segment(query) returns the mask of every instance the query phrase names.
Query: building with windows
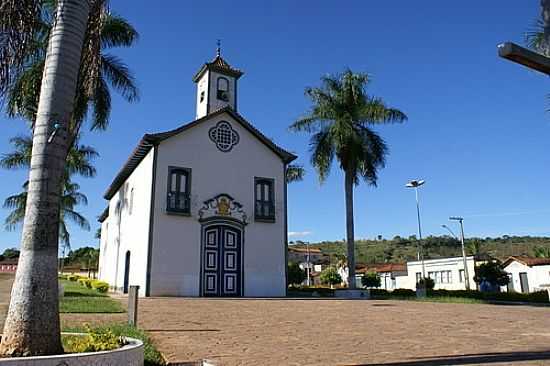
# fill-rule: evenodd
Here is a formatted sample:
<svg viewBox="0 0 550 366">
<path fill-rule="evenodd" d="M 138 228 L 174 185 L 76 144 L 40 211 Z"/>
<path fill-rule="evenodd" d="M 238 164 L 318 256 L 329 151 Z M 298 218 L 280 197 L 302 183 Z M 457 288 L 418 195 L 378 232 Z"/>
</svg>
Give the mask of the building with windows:
<svg viewBox="0 0 550 366">
<path fill-rule="evenodd" d="M 169 131 L 144 135 L 105 193 L 108 206 L 101 216 L 101 244 L 99 278 L 106 281 L 117 291 L 127 292 L 129 285 L 139 285 L 141 296 L 284 296 L 286 291 L 287 250 L 286 245 L 286 166 L 297 157 L 271 141 L 237 112 L 237 83 L 243 73 L 229 65 L 221 56 L 219 50 L 214 60 L 203 65 L 193 78 L 197 86 L 196 120 Z"/>
<path fill-rule="evenodd" d="M 433 279 L 435 283 L 434 289 L 459 290 L 466 290 L 466 276 L 464 266 L 464 261 L 463 257 L 450 257 L 448 258 L 428 259 L 424 261 L 425 273 L 426 277 Z M 422 277 L 422 261 L 411 261 L 407 263 L 407 275 L 406 279 L 399 279 L 403 288 L 416 289 L 416 284 Z M 467 256 L 466 259 L 470 289 L 476 289 L 476 284 L 474 280 L 475 272 L 475 260 L 473 256 Z"/>
<path fill-rule="evenodd" d="M 508 274 L 510 278 L 509 284 L 502 289 L 512 292 L 519 292 L 526 293 L 546 290 L 550 288 L 550 258 L 534 258 L 522 256 L 512 257 L 503 262 L 502 267 Z"/>
</svg>

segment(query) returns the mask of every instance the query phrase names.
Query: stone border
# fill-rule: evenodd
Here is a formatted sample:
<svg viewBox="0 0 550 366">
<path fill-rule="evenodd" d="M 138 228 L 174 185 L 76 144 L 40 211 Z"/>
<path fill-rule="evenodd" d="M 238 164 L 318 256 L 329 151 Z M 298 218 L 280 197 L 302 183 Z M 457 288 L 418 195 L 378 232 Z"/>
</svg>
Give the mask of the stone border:
<svg viewBox="0 0 550 366">
<path fill-rule="evenodd" d="M 0 366 L 74 366 L 97 365 L 143 366 L 144 362 L 144 349 L 143 342 L 137 339 L 125 337 L 128 344 L 118 349 L 107 351 L 80 353 L 76 353 L 48 356 L 20 357 L 8 358 L 0 359 Z M 83 333 L 61 333 L 64 335 L 86 335 Z"/>
</svg>

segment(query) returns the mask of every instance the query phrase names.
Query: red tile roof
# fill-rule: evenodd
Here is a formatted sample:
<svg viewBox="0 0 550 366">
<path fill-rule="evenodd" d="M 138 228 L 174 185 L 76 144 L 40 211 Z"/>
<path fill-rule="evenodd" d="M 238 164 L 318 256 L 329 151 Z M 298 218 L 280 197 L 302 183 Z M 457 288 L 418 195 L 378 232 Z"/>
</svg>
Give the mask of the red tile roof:
<svg viewBox="0 0 550 366">
<path fill-rule="evenodd" d="M 510 256 L 505 262 L 504 260 L 503 266 L 506 266 L 513 261 L 516 261 L 525 265 L 530 266 L 546 265 L 550 265 L 550 258 L 540 258 L 521 256 Z"/>
<path fill-rule="evenodd" d="M 295 247 L 289 246 L 288 249 L 289 252 L 303 253 L 307 253 L 307 248 L 299 247 Z M 309 250 L 310 254 L 322 254 L 321 250 L 317 248 L 310 248 Z"/>
<path fill-rule="evenodd" d="M 359 273 L 378 272 L 376 273 L 389 272 L 406 272 L 407 268 L 405 263 L 383 263 L 379 264 L 374 264 L 360 265 L 356 266 L 356 272 Z"/>
</svg>

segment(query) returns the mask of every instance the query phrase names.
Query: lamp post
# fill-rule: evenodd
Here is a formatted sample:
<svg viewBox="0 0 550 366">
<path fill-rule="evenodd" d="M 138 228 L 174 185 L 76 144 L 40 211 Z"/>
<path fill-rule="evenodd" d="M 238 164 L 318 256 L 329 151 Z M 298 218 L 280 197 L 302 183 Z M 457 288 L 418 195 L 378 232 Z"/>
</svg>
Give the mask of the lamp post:
<svg viewBox="0 0 550 366">
<path fill-rule="evenodd" d="M 422 278 L 426 278 L 425 274 L 424 253 L 423 255 L 422 240 L 421 221 L 420 217 L 419 198 L 418 188 L 424 184 L 426 180 L 412 180 L 406 184 L 406 188 L 415 188 L 416 204 L 417 210 L 418 232 L 419 238 L 418 251 L 417 256 L 420 261 L 421 259 L 422 273 Z"/>
<path fill-rule="evenodd" d="M 466 290 L 470 290 L 469 274 L 468 269 L 466 255 L 465 250 L 464 239 L 463 218 L 461 217 L 450 217 L 449 220 L 453 221 L 457 221 L 460 223 L 461 233 L 460 240 L 461 238 L 461 244 L 464 267 L 465 283 Z"/>
<path fill-rule="evenodd" d="M 307 285 L 308 287 L 311 286 L 310 279 L 310 255 L 309 246 L 309 242 L 306 242 L 307 254 L 307 268 L 306 266 L 307 272 Z"/>
<path fill-rule="evenodd" d="M 520 46 L 511 42 L 505 42 L 497 46 L 499 56 L 545 74 L 550 75 L 550 58 L 543 55 Z M 543 31 L 543 42 L 545 43 L 547 51 L 550 44 L 550 0 L 541 0 L 541 16 L 543 23 L 544 30 Z"/>
</svg>

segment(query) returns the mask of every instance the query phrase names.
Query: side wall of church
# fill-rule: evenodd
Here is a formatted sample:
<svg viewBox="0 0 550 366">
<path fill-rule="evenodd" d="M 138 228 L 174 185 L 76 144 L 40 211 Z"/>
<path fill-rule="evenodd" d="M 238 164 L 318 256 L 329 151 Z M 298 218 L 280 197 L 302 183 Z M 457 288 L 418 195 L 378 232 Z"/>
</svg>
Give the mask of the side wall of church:
<svg viewBox="0 0 550 366">
<path fill-rule="evenodd" d="M 125 272 L 126 256 L 129 251 L 129 285 L 140 285 L 140 296 L 145 294 L 150 212 L 150 207 L 153 163 L 153 151 L 152 149 L 140 163 L 115 195 L 109 200 L 109 215 L 102 225 L 102 236 L 100 252 L 100 278 L 109 283 L 111 287 L 119 291 L 123 289 Z"/>
<path fill-rule="evenodd" d="M 198 220 L 198 212 L 205 201 L 219 194 L 228 194 L 243 205 L 249 221 L 245 228 L 243 248 L 244 266 L 244 296 L 285 296 L 285 248 L 284 165 L 279 157 L 228 115 L 224 113 L 162 142 L 158 148 L 151 277 L 151 296 L 200 296 L 201 226 Z M 166 211 L 167 201 L 168 167 L 191 168 L 191 216 L 170 215 Z M 274 223 L 254 222 L 254 176 L 275 179 L 275 192 L 276 218 Z M 209 137 L 209 130 L 222 120 L 229 122 L 241 139 L 229 152 L 221 152 Z"/>
</svg>

